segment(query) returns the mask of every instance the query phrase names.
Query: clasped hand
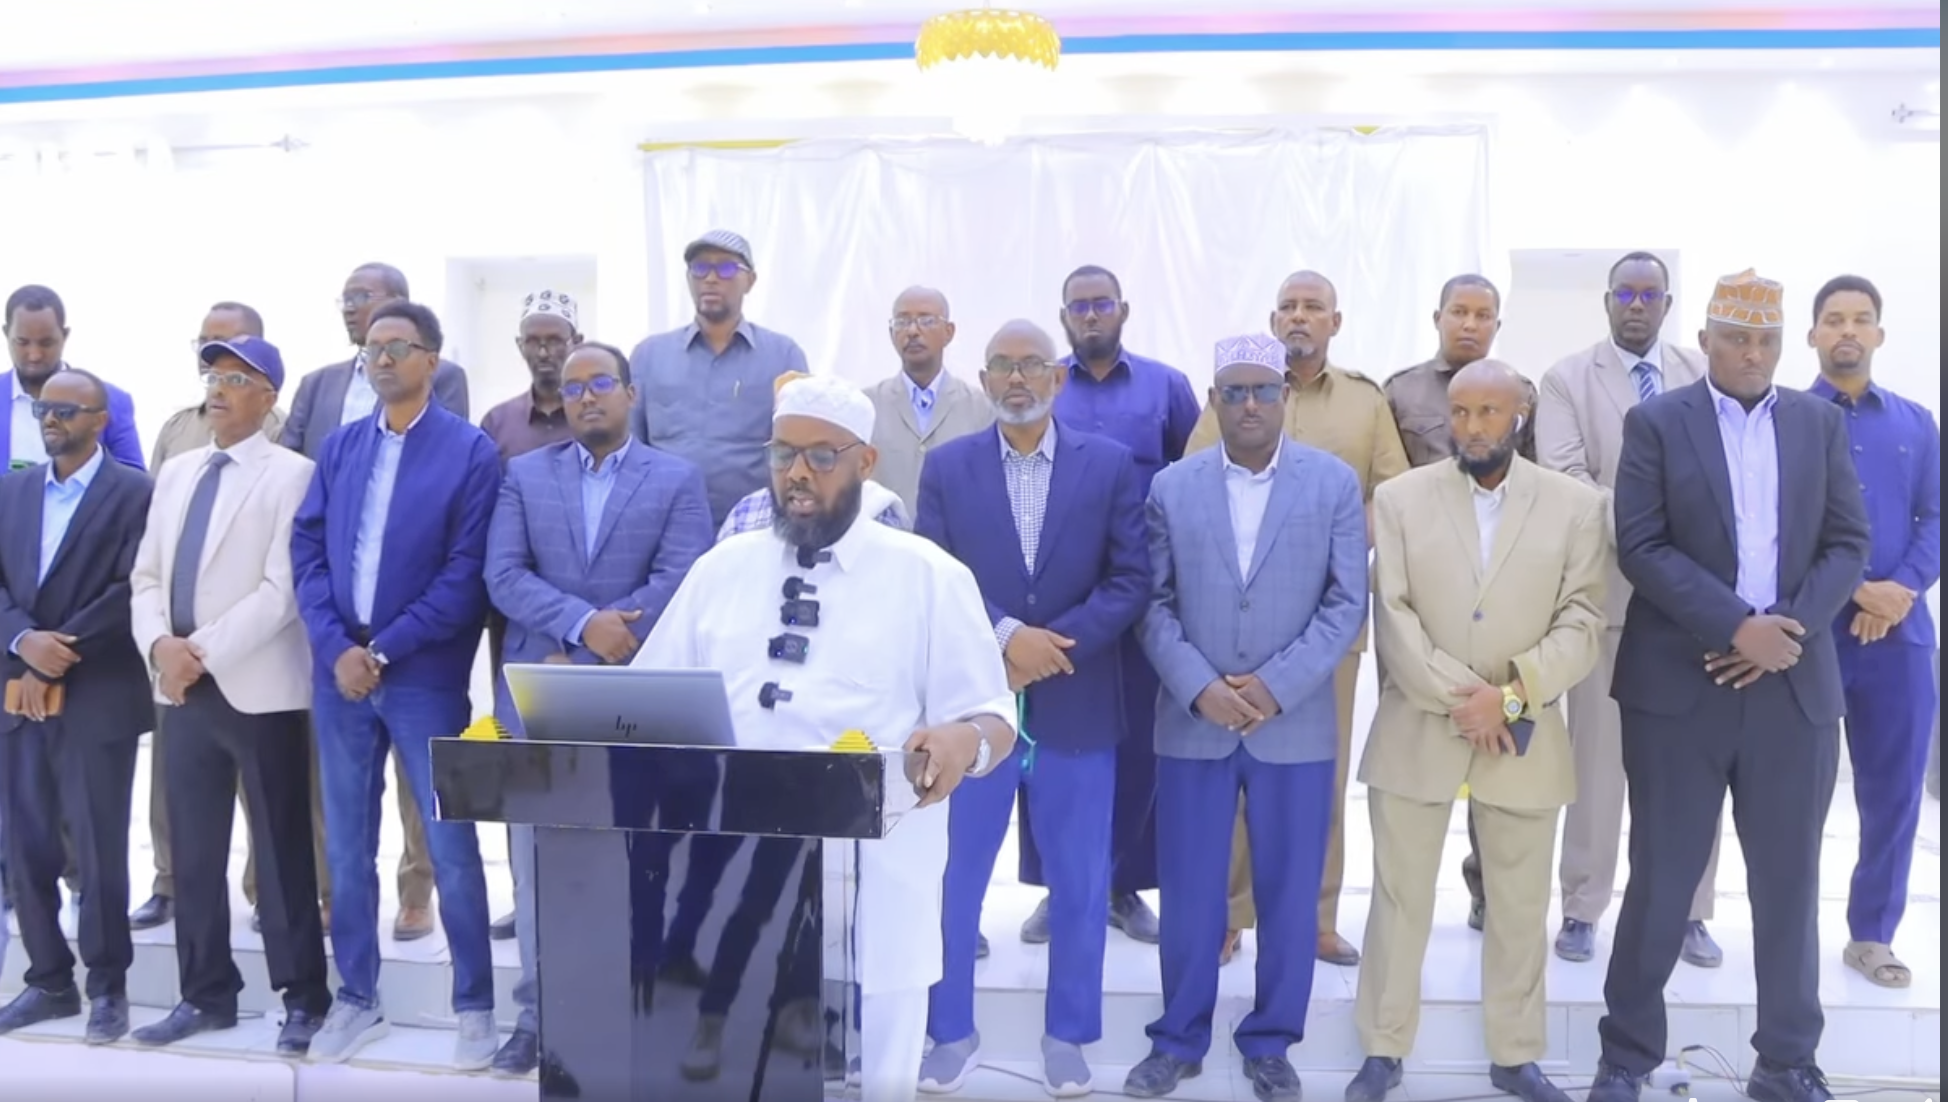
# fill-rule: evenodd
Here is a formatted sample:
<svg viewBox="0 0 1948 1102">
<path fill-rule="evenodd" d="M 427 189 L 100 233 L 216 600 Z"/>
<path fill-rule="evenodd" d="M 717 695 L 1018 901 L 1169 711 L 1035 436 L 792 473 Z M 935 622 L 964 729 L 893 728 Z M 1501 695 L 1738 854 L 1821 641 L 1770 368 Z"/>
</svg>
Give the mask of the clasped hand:
<svg viewBox="0 0 1948 1102">
<path fill-rule="evenodd" d="M 1452 692 L 1460 700 L 1449 712 L 1450 718 L 1462 736 L 1478 751 L 1492 755 L 1513 754 L 1517 749 L 1503 710 L 1504 698 L 1500 688 L 1485 684 L 1457 688 Z"/>
<path fill-rule="evenodd" d="M 1849 633 L 1864 643 L 1873 643 L 1882 640 L 1911 612 L 1916 596 L 1914 592 L 1895 582 L 1882 580 L 1863 583 L 1856 591 L 1853 599 L 1859 610 L 1849 626 Z"/>
<path fill-rule="evenodd" d="M 1073 674 L 1074 666 L 1066 652 L 1075 646 L 1075 641 L 1045 628 L 1022 626 L 1014 631 L 1004 649 L 1004 654 L 1011 690 L 1018 692 L 1026 686 L 1059 674 Z"/>
<path fill-rule="evenodd" d="M 28 666 L 48 680 L 60 681 L 81 659 L 72 647 L 78 641 L 76 636 L 57 632 L 37 630 L 25 633 L 18 642 L 17 653 Z"/>
<path fill-rule="evenodd" d="M 1261 679 L 1252 674 L 1223 676 L 1207 685 L 1200 693 L 1195 703 L 1196 711 L 1207 720 L 1246 736 L 1251 735 L 1267 721 L 1280 713 L 1281 707 Z"/>
<path fill-rule="evenodd" d="M 931 806 L 946 799 L 965 779 L 978 759 L 980 744 L 987 736 L 978 725 L 968 720 L 920 729 L 912 734 L 903 748 L 908 754 L 926 754 L 923 772 L 915 780 L 921 795 L 919 807 Z"/>
<path fill-rule="evenodd" d="M 1718 685 L 1729 685 L 1735 689 L 1746 688 L 1768 673 L 1783 672 L 1796 664 L 1803 652 L 1800 640 L 1805 634 L 1805 627 L 1791 618 L 1774 614 L 1762 614 L 1748 617 L 1734 633 L 1732 652 L 1724 654 L 1709 651 L 1704 658 L 1705 669 Z"/>
<path fill-rule="evenodd" d="M 156 642 L 151 653 L 152 663 L 157 673 L 156 686 L 161 695 L 173 705 L 181 706 L 185 703 L 187 690 L 206 674 L 204 650 L 189 640 L 177 637 L 164 637 Z"/>
<path fill-rule="evenodd" d="M 640 644 L 629 626 L 642 617 L 641 610 L 605 609 L 596 613 L 582 629 L 582 644 L 606 663 L 616 665 L 630 661 Z"/>
<path fill-rule="evenodd" d="M 357 702 L 365 700 L 380 684 L 381 667 L 366 648 L 354 646 L 343 652 L 335 662 L 334 671 L 337 688 L 346 701 Z"/>
</svg>

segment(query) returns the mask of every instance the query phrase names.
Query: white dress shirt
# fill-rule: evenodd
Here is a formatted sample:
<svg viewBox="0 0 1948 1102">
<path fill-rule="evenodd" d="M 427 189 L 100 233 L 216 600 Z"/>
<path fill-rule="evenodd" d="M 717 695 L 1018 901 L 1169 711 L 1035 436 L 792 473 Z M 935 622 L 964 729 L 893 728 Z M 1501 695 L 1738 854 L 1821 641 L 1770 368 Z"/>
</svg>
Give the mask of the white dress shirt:
<svg viewBox="0 0 1948 1102">
<path fill-rule="evenodd" d="M 9 411 L 11 422 L 10 454 L 6 458 L 10 467 L 14 461 L 32 465 L 47 461 L 39 421 L 31 414 L 32 399 L 23 389 L 16 369 L 10 374 L 11 390 Z"/>
<path fill-rule="evenodd" d="M 1255 473 L 1233 462 L 1226 449 L 1223 468 L 1229 510 L 1238 559 L 1239 577 L 1248 580 L 1256 548 L 1282 456 L 1282 441 L 1265 469 Z"/>
<path fill-rule="evenodd" d="M 354 359 L 352 376 L 348 383 L 343 405 L 340 426 L 373 416 L 378 407 L 379 399 L 366 371 L 366 355 L 361 349 Z"/>
<path fill-rule="evenodd" d="M 917 729 L 987 715 L 1014 724 L 1014 700 L 977 584 L 968 569 L 930 541 L 861 517 L 830 550 L 831 559 L 808 570 L 798 564 L 794 550 L 770 530 L 733 535 L 698 560 L 630 665 L 650 669 L 715 669 L 723 674 L 739 745 L 747 748 L 802 751 L 829 748 L 847 729 L 859 729 L 881 749 L 898 750 Z M 940 898 L 947 855 L 947 803 L 907 814 L 883 840 L 860 844 L 859 978 L 870 992 L 931 986 L 941 976 Z M 790 629 L 780 626 L 780 590 L 794 576 L 817 586 L 819 626 Z M 792 629 L 810 641 L 803 664 L 768 658 L 769 639 Z M 767 710 L 758 699 L 767 682 L 793 695 Z"/>
<path fill-rule="evenodd" d="M 1493 491 L 1485 489 L 1471 479 L 1472 501 L 1477 523 L 1479 545 L 1478 552 L 1482 570 L 1485 574 L 1491 562 L 1496 539 L 1505 504 L 1507 483 L 1505 478 Z"/>
</svg>

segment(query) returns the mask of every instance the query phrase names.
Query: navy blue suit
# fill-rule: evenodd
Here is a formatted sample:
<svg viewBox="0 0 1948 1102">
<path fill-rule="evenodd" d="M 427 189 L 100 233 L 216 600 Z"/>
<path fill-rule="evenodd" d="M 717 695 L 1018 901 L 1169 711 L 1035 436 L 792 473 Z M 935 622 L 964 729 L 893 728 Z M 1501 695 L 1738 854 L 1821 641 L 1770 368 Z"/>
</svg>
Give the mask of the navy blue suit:
<svg viewBox="0 0 1948 1102">
<path fill-rule="evenodd" d="M 1148 605 L 1149 574 L 1141 482 L 1131 451 L 1111 440 L 1056 427 L 1045 514 L 1032 567 L 1026 561 L 1003 466 L 1006 444 L 997 427 L 952 441 L 931 452 L 922 470 L 915 529 L 970 567 L 997 628 L 1007 619 L 1068 637 L 1073 671 L 1030 685 L 1022 695 L 1023 731 L 1032 744 L 959 788 L 951 804 L 949 857 L 943 892 L 943 978 L 932 990 L 928 1033 L 937 1043 L 961 1042 L 973 1033 L 973 977 L 980 910 L 1018 790 L 1025 789 L 1050 885 L 1051 952 L 1045 1032 L 1057 1040 L 1080 1045 L 1100 1040 L 1104 901 L 1109 895 L 1111 823 L 1116 775 L 1116 749 L 1125 732 L 1120 641 Z"/>
</svg>

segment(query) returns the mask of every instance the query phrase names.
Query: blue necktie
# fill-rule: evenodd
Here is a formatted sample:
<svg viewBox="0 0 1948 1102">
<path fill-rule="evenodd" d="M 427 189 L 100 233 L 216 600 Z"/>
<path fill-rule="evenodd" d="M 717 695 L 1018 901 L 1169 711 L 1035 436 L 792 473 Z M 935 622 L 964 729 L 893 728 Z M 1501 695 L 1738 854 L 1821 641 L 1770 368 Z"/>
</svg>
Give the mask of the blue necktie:
<svg viewBox="0 0 1948 1102">
<path fill-rule="evenodd" d="M 171 631 L 174 636 L 186 638 L 195 631 L 195 592 L 200 570 L 200 562 L 206 541 L 222 472 L 233 460 L 227 453 L 219 451 L 213 454 L 195 488 L 185 517 L 173 566 L 170 588 Z"/>
<path fill-rule="evenodd" d="M 1633 367 L 1631 373 L 1641 402 L 1650 400 L 1661 391 L 1661 381 L 1658 376 L 1657 369 L 1647 362 L 1640 362 Z"/>
</svg>

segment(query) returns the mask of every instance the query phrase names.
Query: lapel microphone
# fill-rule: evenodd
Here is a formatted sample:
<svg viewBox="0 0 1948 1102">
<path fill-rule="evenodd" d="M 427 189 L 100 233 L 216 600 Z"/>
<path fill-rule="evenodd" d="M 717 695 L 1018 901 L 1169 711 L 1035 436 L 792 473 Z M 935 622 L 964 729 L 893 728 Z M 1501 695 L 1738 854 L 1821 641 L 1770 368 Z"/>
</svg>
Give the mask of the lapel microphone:
<svg viewBox="0 0 1948 1102">
<path fill-rule="evenodd" d="M 796 561 L 801 568 L 809 570 L 822 563 L 828 563 L 832 561 L 832 553 L 828 550 L 815 550 L 811 548 L 801 546 L 796 549 Z"/>
</svg>

